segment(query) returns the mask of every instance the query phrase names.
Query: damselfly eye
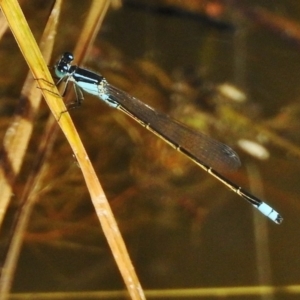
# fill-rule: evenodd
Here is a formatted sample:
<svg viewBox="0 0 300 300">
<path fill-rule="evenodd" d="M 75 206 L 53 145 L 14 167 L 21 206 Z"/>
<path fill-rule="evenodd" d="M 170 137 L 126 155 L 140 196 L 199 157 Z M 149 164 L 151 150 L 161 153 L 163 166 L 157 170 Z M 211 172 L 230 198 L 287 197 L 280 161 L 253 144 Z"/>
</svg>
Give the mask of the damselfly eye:
<svg viewBox="0 0 300 300">
<path fill-rule="evenodd" d="M 55 68 L 55 72 L 58 77 L 61 78 L 67 75 L 69 70 L 69 65 L 68 65 L 64 63 L 59 63 Z"/>
<path fill-rule="evenodd" d="M 74 58 L 73 54 L 69 52 L 65 52 L 62 57 L 62 60 L 66 62 L 67 63 L 71 63 L 74 59 Z"/>
<path fill-rule="evenodd" d="M 57 66 L 57 70 L 62 73 L 65 74 L 68 72 L 69 68 L 69 66 L 64 64 L 60 64 Z"/>
</svg>

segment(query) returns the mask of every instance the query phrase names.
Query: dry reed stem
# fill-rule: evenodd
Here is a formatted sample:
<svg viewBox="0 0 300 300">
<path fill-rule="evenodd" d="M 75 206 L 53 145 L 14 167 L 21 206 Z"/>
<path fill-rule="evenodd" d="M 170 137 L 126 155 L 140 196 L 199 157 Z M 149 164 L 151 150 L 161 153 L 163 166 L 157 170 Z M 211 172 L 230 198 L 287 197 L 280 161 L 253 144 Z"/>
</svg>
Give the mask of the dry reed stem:
<svg viewBox="0 0 300 300">
<path fill-rule="evenodd" d="M 22 12 L 18 4 L 15 0 L 1 0 L 0 5 L 24 57 L 33 75 L 36 80 L 49 107 L 59 124 L 67 139 L 75 155 L 83 173 L 92 201 L 106 237 L 129 292 L 132 299 L 145 299 L 142 289 L 130 260 L 127 250 L 110 207 L 90 161 L 68 113 L 61 114 L 61 112 L 66 110 L 64 103 L 61 98 L 41 54 Z"/>
<path fill-rule="evenodd" d="M 7 131 L 4 142 L 5 147 L 6 157 L 11 158 L 11 165 L 14 165 L 16 171 L 14 174 L 15 178 L 19 172 L 29 140 L 32 134 L 33 126 L 33 121 L 39 106 L 41 98 L 41 93 L 36 87 L 36 83 L 30 74 L 28 74 L 21 95 L 25 100 L 29 109 L 21 110 L 21 114 L 16 114 L 12 122 Z M 20 202 L 20 209 L 15 217 L 16 221 L 15 228 L 7 253 L 0 279 L 0 299 L 4 300 L 8 298 L 21 249 L 24 235 L 30 217 L 34 202 L 27 198 Z M 59 17 L 62 0 L 57 0 L 48 21 L 40 42 L 40 48 L 46 61 L 49 62 L 52 54 L 57 26 Z M 8 185 L 3 175 L 4 169 L 0 169 L 0 185 L 5 192 L 1 198 L 1 203 L 8 203 L 12 190 L 12 183 Z M 48 140 L 43 140 L 44 142 Z"/>
</svg>

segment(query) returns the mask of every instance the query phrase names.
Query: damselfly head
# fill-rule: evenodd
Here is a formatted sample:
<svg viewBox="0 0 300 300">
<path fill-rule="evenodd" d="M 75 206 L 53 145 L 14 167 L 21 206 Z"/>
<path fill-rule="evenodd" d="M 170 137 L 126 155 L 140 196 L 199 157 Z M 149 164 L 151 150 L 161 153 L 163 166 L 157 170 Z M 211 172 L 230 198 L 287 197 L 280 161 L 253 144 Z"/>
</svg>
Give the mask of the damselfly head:
<svg viewBox="0 0 300 300">
<path fill-rule="evenodd" d="M 58 76 L 60 78 L 67 76 L 70 72 L 71 65 L 70 64 L 74 59 L 74 58 L 73 54 L 69 52 L 65 52 L 61 57 L 59 61 L 57 62 L 55 66 L 55 70 L 56 76 Z"/>
</svg>

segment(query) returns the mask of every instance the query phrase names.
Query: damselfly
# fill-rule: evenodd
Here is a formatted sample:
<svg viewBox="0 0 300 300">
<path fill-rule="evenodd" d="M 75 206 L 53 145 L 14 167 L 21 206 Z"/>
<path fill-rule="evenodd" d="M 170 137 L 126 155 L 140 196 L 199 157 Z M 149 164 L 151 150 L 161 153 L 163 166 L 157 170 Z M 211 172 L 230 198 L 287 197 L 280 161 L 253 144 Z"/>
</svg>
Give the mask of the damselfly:
<svg viewBox="0 0 300 300">
<path fill-rule="evenodd" d="M 89 70 L 71 64 L 74 59 L 73 53 L 65 52 L 55 66 L 55 73 L 60 78 L 58 82 L 66 81 L 66 87 L 69 82 L 74 82 L 75 90 L 79 105 L 83 98 L 81 89 L 96 96 L 112 107 L 120 110 L 165 141 L 178 151 L 184 154 L 215 178 L 221 182 L 231 190 L 246 200 L 262 213 L 279 225 L 284 219 L 270 206 L 220 174 L 219 170 L 234 169 L 240 166 L 240 160 L 237 154 L 228 146 L 211 138 L 204 134 L 192 129 L 162 113 L 155 110 L 151 107 L 125 92 L 108 83 L 104 77 Z"/>
</svg>

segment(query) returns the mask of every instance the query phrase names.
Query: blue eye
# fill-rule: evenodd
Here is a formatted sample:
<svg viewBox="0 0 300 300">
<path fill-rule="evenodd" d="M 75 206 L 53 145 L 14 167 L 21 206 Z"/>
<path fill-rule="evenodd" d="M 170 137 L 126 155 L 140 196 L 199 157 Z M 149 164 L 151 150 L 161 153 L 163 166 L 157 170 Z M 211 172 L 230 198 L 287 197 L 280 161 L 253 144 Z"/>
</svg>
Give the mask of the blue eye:
<svg viewBox="0 0 300 300">
<path fill-rule="evenodd" d="M 57 67 L 56 65 L 55 72 L 56 76 L 60 78 L 61 78 L 67 75 L 68 73 L 69 67 L 66 65 L 58 65 Z"/>
</svg>

